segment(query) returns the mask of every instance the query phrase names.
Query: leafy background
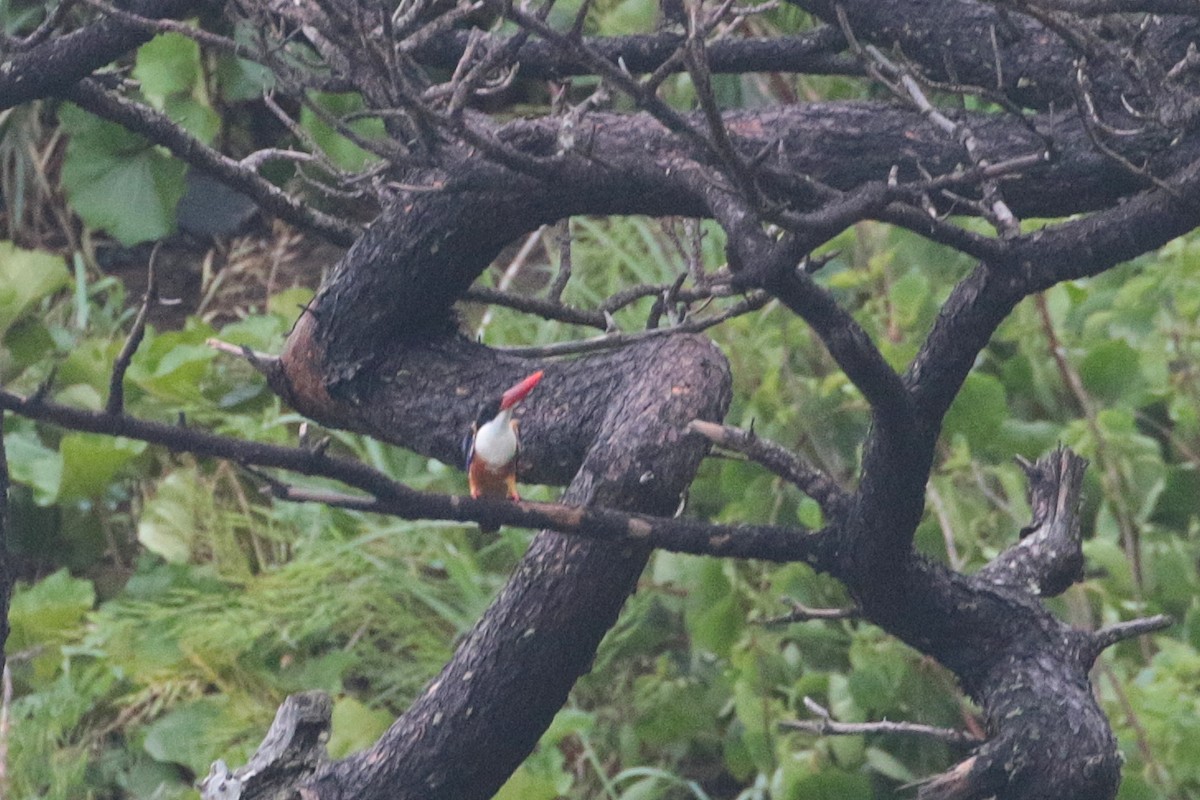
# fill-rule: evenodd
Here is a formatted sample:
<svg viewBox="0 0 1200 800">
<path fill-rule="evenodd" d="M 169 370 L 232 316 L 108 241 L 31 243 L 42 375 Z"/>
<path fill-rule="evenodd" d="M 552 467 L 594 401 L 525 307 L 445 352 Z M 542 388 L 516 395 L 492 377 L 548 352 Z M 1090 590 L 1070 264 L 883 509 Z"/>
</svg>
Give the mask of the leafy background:
<svg viewBox="0 0 1200 800">
<path fill-rule="evenodd" d="M 330 753 L 341 756 L 371 743 L 447 658 L 455 639 L 478 619 L 529 541 L 525 531 L 483 537 L 475 528 L 268 502 L 251 477 L 224 463 L 174 456 L 133 441 L 63 431 L 9 416 L 3 430 L 12 477 L 10 544 L 23 577 L 13 598 L 5 796 L 16 798 L 189 798 L 214 758 L 240 763 L 253 751 L 280 701 L 291 691 L 322 688 L 336 697 Z M 1200 464 L 1200 237 L 1189 237 L 1096 279 L 1065 284 L 1022 304 L 996 335 L 948 416 L 917 546 L 963 570 L 974 570 L 1012 541 L 1029 516 L 1016 455 L 1034 459 L 1061 441 L 1091 459 L 1084 511 L 1089 578 L 1054 602 L 1060 615 L 1083 627 L 1166 611 L 1180 622 L 1166 636 L 1123 644 L 1103 657 L 1093 677 L 1126 754 L 1123 799 L 1200 797 L 1200 615 L 1197 611 Z M 847 604 L 841 586 L 801 565 L 776 566 L 658 553 L 586 676 L 537 749 L 499 795 L 504 800 L 733 798 L 891 798 L 905 784 L 944 768 L 959 755 L 945 745 L 886 735 L 822 739 L 780 725 L 808 715 L 802 698 L 812 697 L 846 722 L 892 718 L 965 728 L 978 723 L 945 669 L 857 620 L 777 624 L 793 600 L 815 607 Z M 0 244 L 0 381 L 14 391 L 32 392 L 55 372 L 52 398 L 99 409 L 141 289 L 104 254 L 124 251 L 141 271 L 147 249 L 121 250 L 174 234 L 184 169 L 160 149 L 68 105 L 38 105 L 4 112 L 0 159 L 9 240 Z M 278 275 L 261 253 L 296 243 L 296 235 L 276 226 L 219 246 L 223 268 L 197 268 L 190 313 L 159 314 L 126 377 L 129 412 L 262 441 L 295 444 L 302 420 L 281 405 L 250 368 L 205 346 L 208 337 L 275 351 L 320 270 Z M 855 474 L 867 406 L 802 323 L 774 305 L 712 331 L 734 368 L 735 400 L 728 421 L 790 445 L 842 480 Z M 945 294 L 971 265 L 903 232 L 861 223 L 828 247 L 835 256 L 819 275 L 901 368 L 911 358 Z M 131 65 L 144 99 L 208 142 L 246 148 L 267 76 L 248 63 L 204 54 L 186 37 L 168 33 L 141 47 Z M 565 299 L 590 306 L 633 282 L 670 282 L 685 265 L 676 242 L 689 237 L 684 222 L 573 219 L 574 276 Z M 689 511 L 714 520 L 820 524 L 817 505 L 751 463 L 714 456 L 691 489 Z M 329 431 L 335 447 L 421 489 L 463 492 L 458 470 L 355 435 Z M 734 105 L 859 93 L 843 80 L 719 78 L 722 102 Z M 464 319 L 494 345 L 557 342 L 585 332 L 496 310 L 465 309 Z M 647 30 L 657 21 L 648 0 L 597 3 L 589 25 L 600 34 Z M 340 169 L 359 169 L 372 158 L 307 111 L 300 123 Z M 553 277 L 559 255 L 548 234 L 516 278 L 534 291 Z M 775 11 L 749 21 L 751 33 L 795 30 L 807 21 L 794 11 Z M 3 22 L 10 31 L 37 23 L 38 5 L 5 4 Z M 721 265 L 722 234 L 706 223 L 700 245 L 708 268 Z M 357 97 L 325 96 L 313 101 L 337 113 L 358 107 Z M 686 77 L 677 77 L 666 92 L 682 108 L 692 100 Z M 629 330 L 643 325 L 649 306 L 624 311 L 618 321 Z"/>
</svg>

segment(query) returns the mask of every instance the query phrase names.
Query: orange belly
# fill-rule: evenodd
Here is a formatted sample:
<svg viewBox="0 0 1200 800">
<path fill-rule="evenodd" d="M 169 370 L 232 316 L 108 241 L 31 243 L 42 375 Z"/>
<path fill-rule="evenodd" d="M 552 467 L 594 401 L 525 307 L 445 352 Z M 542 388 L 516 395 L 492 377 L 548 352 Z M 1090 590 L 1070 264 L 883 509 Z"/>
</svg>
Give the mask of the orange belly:
<svg viewBox="0 0 1200 800">
<path fill-rule="evenodd" d="M 507 497 L 512 500 L 517 501 L 521 500 L 516 488 L 516 481 L 515 468 L 511 465 L 495 470 L 491 469 L 482 459 L 476 458 L 471 461 L 468 471 L 468 478 L 471 497 Z"/>
</svg>

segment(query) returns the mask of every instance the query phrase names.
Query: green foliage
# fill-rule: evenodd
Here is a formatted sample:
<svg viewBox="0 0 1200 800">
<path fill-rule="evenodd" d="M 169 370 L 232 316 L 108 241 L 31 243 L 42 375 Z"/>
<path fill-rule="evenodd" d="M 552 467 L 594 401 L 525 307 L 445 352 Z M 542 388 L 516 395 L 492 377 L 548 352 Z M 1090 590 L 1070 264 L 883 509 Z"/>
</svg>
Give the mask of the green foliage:
<svg viewBox="0 0 1200 800">
<path fill-rule="evenodd" d="M 311 98 L 313 105 L 303 108 L 300 124 L 336 166 L 347 171 L 359 170 L 377 158 L 333 128 L 323 116 L 314 111 L 314 107 L 324 110 L 325 116 L 336 117 L 361 110 L 363 106 L 361 98 L 354 94 L 337 94 L 314 92 Z M 378 118 L 366 118 L 350 124 L 352 131 L 366 140 L 383 138 L 383 125 Z"/>
<path fill-rule="evenodd" d="M 71 135 L 61 180 L 74 209 L 91 226 L 106 230 L 125 245 L 162 238 L 174 230 L 174 208 L 183 193 L 184 166 L 145 141 L 113 123 L 97 119 L 69 105 L 60 112 L 64 129 Z"/>
<path fill-rule="evenodd" d="M 157 36 L 139 49 L 133 75 L 141 84 L 142 93 L 149 102 L 202 141 L 209 143 L 215 138 L 221 122 L 207 99 L 199 45 L 193 40 L 179 33 L 165 33 Z"/>
<path fill-rule="evenodd" d="M 134 442 L 61 431 L 8 416 L 4 438 L 13 478 L 14 552 L 38 567 L 12 600 L 13 730 L 9 753 L 13 798 L 195 797 L 190 784 L 218 756 L 235 763 L 253 750 L 280 700 L 290 692 L 318 688 L 335 694 L 332 754 L 353 753 L 373 740 L 433 674 L 491 600 L 527 543 L 522 531 L 481 538 L 473 526 L 414 524 L 325 508 L 270 503 L 236 467 L 167 454 Z M 1033 459 L 1063 441 L 1092 460 L 1084 513 L 1089 579 L 1057 602 L 1059 611 L 1076 625 L 1095 626 L 1163 610 L 1184 621 L 1176 635 L 1144 648 L 1129 642 L 1107 655 L 1096 680 L 1128 761 L 1122 798 L 1184 797 L 1200 793 L 1194 702 L 1200 673 L 1200 460 L 1200 237 L 1098 278 L 1060 286 L 1019 306 L 984 353 L 948 413 L 917 546 L 969 572 L 1010 544 L 1029 517 L 1017 455 Z M 894 736 L 818 737 L 780 726 L 807 714 L 809 696 L 846 722 L 890 718 L 956 727 L 975 714 L 944 670 L 868 625 L 852 621 L 770 623 L 794 601 L 826 608 L 849 603 L 841 586 L 801 565 L 769 566 L 659 553 L 565 709 L 499 798 L 850 800 L 893 797 L 901 785 L 946 768 L 957 755 L 943 745 Z M 866 404 L 804 324 L 773 305 L 711 331 L 732 365 L 735 385 L 728 421 L 788 445 L 844 483 L 854 478 L 868 421 Z M 112 363 L 130 319 L 121 285 L 68 272 L 61 259 L 4 246 L 0 251 L 0 375 L 16 391 L 31 392 L 57 367 L 53 398 L 88 408 L 103 407 Z M 150 330 L 125 377 L 130 412 L 264 442 L 295 443 L 300 418 L 284 410 L 252 369 L 205 346 L 209 336 L 277 351 L 304 292 L 277 297 L 265 312 L 219 329 L 193 318 L 177 330 Z M 863 223 L 828 246 L 841 252 L 816 276 L 856 317 L 899 370 L 909 364 L 953 283 L 972 267 L 911 236 Z M 62 179 L 84 221 L 131 243 L 169 231 L 182 175 L 158 150 L 67 106 L 60 114 L 72 138 Z M 572 220 L 574 274 L 564 299 L 589 308 L 632 283 L 671 284 L 685 262 L 659 221 Z M 233 59 L 211 68 L 186 37 L 161 36 L 139 50 L 135 71 L 147 99 L 202 136 L 213 135 L 213 96 L 250 89 L 262 77 Z M 709 459 L 690 492 L 688 513 L 717 520 L 822 525 L 815 503 L 756 466 L 737 459 Z M 352 434 L 331 431 L 332 448 L 431 491 L 462 492 L 456 470 Z M 492 345 L 556 341 L 587 332 L 498 309 L 486 319 L 468 309 L 463 315 Z M 588 16 L 590 31 L 640 30 L 653 25 L 654 3 L 598 2 Z M 373 157 L 332 130 L 310 108 L 301 122 L 343 170 L 362 169 Z M 709 271 L 724 260 L 718 227 L 704 222 L 698 249 Z M 529 262 L 516 279 L 535 289 L 551 281 L 557 255 Z M 643 328 L 653 297 L 615 314 L 624 331 Z M 312 102 L 338 114 L 358 108 L 357 97 L 318 95 Z M 762 18 L 796 30 L 807 21 L 783 8 Z M 689 102 L 682 77 L 668 87 L 673 103 Z M 727 97 L 746 99 L 749 88 L 735 84 Z"/>
</svg>

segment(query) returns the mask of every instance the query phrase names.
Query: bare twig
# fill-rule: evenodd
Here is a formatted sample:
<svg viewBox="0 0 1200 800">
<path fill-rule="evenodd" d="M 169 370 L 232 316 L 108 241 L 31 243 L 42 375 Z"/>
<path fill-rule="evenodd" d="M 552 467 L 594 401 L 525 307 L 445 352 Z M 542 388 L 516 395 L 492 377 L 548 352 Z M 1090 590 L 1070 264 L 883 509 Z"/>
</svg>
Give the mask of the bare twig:
<svg viewBox="0 0 1200 800">
<path fill-rule="evenodd" d="M 156 261 L 162 245 L 161 241 L 156 243 L 150 255 L 147 270 L 147 287 L 131 330 L 123 346 L 114 363 L 110 378 L 109 395 L 106 405 L 106 411 L 110 414 L 121 414 L 124 407 L 124 376 L 143 338 L 149 309 L 158 299 L 158 292 L 156 270 Z"/>
<path fill-rule="evenodd" d="M 63 21 L 68 13 L 75 5 L 74 0 L 60 0 L 60 2 L 53 6 L 35 29 L 23 38 L 0 34 L 0 41 L 4 42 L 5 48 L 11 52 L 19 52 L 30 49 L 45 41 Z"/>
<path fill-rule="evenodd" d="M 735 556 L 776 560 L 809 560 L 816 557 L 807 552 L 820 536 L 777 526 L 722 526 L 685 518 L 670 519 L 619 512 L 597 507 L 583 507 L 527 501 L 514 502 L 454 495 L 430 495 L 409 489 L 405 491 L 441 501 L 442 510 L 434 514 L 418 511 L 407 499 L 349 495 L 331 491 L 302 489 L 273 478 L 264 481 L 273 498 L 292 502 L 309 502 L 363 512 L 384 514 L 406 519 L 439 519 L 552 530 L 593 540 L 637 542 L 671 551 L 729 557 Z"/>
<path fill-rule="evenodd" d="M 965 562 L 958 552 L 952 524 L 944 501 L 940 493 L 931 480 L 928 488 L 929 500 L 939 524 L 951 568 L 957 571 L 961 571 Z"/>
<path fill-rule="evenodd" d="M 562 356 L 622 347 L 641 340 L 657 336 L 699 332 L 722 323 L 730 319 L 758 310 L 770 302 L 771 296 L 765 292 L 748 292 L 743 299 L 721 312 L 705 317 L 689 319 L 673 327 L 651 329 L 630 333 L 615 332 L 588 339 L 537 346 L 496 348 L 501 351 L 527 357 L 545 357 Z"/>
<path fill-rule="evenodd" d="M 744 430 L 701 420 L 693 420 L 689 425 L 689 430 L 704 436 L 719 446 L 740 452 L 796 486 L 817 501 L 827 516 L 833 516 L 844 509 L 849 500 L 847 493 L 829 476 L 811 465 L 778 443 L 760 437 L 752 430 Z"/>
<path fill-rule="evenodd" d="M 982 152 L 979 141 L 968 127 L 947 117 L 928 100 L 916 79 L 909 71 L 903 69 L 888 58 L 876 46 L 868 46 L 861 51 L 866 54 L 900 86 L 890 81 L 885 82 L 900 97 L 908 100 L 930 121 L 962 144 L 972 162 L 978 167 L 985 167 L 989 164 Z M 990 179 L 985 179 L 980 184 L 984 197 L 983 211 L 1002 236 L 1010 237 L 1020 234 L 1020 225 L 1000 193 L 997 183 Z M 852 39 L 844 13 L 839 9 L 839 20 L 843 25 L 848 39 Z"/>
<path fill-rule="evenodd" d="M 797 601 L 789 601 L 790 611 L 784 614 L 764 619 L 759 622 L 764 625 L 776 625 L 817 620 L 839 620 L 856 618 L 861 614 L 857 607 L 829 608 L 815 608 L 807 606 Z"/>
<path fill-rule="evenodd" d="M 536 247 L 541 244 L 544 233 L 547 227 L 543 225 L 526 237 L 525 241 L 506 267 L 497 284 L 496 291 L 511 299 L 511 295 L 506 295 L 506 290 L 510 287 Z M 476 332 L 477 338 L 482 338 L 493 317 L 492 309 L 488 308 L 484 313 Z"/>
<path fill-rule="evenodd" d="M 779 726 L 785 729 L 796 730 L 822 735 L 859 735 L 880 733 L 891 734 L 903 734 L 933 738 L 951 745 L 968 746 L 980 744 L 980 740 L 969 732 L 953 729 L 942 728 L 918 723 L 883 721 L 863 723 L 847 723 L 834 720 L 829 710 L 810 698 L 805 696 L 804 703 L 809 711 L 819 718 L 815 720 L 792 720 L 781 722 Z"/>
<path fill-rule="evenodd" d="M 1082 61 L 1076 69 L 1075 94 L 1085 131 L 1094 147 L 1106 157 L 1123 168 L 1128 173 L 1154 185 L 1176 198 L 1181 197 L 1179 190 L 1174 186 L 1151 173 L 1147 166 L 1138 166 L 1108 145 L 1101 137 L 1102 132 L 1112 135 L 1127 135 L 1134 132 L 1115 130 L 1100 119 L 1090 92 Z"/>
<path fill-rule="evenodd" d="M 105 14 L 129 24 L 139 26 L 155 33 L 170 32 L 184 36 L 200 44 L 258 63 L 262 63 L 259 53 L 229 38 L 203 30 L 199 27 L 174 20 L 161 18 L 149 18 L 117 7 L 103 0 L 82 0 L 82 2 L 99 10 Z M 58 7 L 71 6 L 70 2 L 61 2 Z"/>
<path fill-rule="evenodd" d="M 554 241 L 558 245 L 559 259 L 559 268 L 546 293 L 547 299 L 555 303 L 560 302 L 562 294 L 566 287 L 572 275 L 572 239 L 570 217 L 562 220 L 554 226 Z"/>
<path fill-rule="evenodd" d="M 462 296 L 462 300 L 506 307 L 526 313 L 534 314 L 544 319 L 591 327 L 602 331 L 607 329 L 607 322 L 604 312 L 577 308 L 563 303 L 487 287 L 471 287 Z"/>
<path fill-rule="evenodd" d="M 760 206 L 759 195 L 751 169 L 734 148 L 714 94 L 705 46 L 705 39 L 709 27 L 699 19 L 700 3 L 691 3 L 688 9 L 688 34 L 684 49 L 686 66 L 693 83 L 701 110 L 706 121 L 712 146 L 721 159 L 727 172 L 737 184 L 743 196 L 752 207 Z M 727 0 L 725 4 L 712 15 L 712 20 L 720 20 L 733 1 Z"/>
<path fill-rule="evenodd" d="M 1173 618 L 1168 615 L 1159 615 L 1117 623 L 1100 629 L 1092 633 L 1093 645 L 1097 653 L 1127 639 L 1138 637 L 1149 633 L 1165 629 L 1174 623 Z"/>
</svg>

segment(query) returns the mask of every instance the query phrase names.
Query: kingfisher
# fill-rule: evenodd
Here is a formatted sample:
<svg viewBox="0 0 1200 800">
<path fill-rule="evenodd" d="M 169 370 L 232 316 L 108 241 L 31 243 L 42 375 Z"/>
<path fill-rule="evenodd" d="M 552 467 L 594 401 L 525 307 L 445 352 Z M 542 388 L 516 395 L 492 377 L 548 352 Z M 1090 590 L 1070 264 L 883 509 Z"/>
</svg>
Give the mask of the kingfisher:
<svg viewBox="0 0 1200 800">
<path fill-rule="evenodd" d="M 543 377 L 543 371 L 539 370 L 515 384 L 501 395 L 481 407 L 471 431 L 463 441 L 469 489 L 472 497 L 505 497 L 514 501 L 521 500 L 516 487 L 516 473 L 519 450 L 518 423 L 513 418 L 514 409 L 532 390 Z M 497 529 L 480 526 L 484 533 L 493 533 Z"/>
</svg>

